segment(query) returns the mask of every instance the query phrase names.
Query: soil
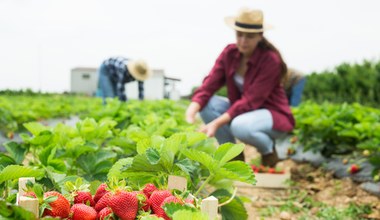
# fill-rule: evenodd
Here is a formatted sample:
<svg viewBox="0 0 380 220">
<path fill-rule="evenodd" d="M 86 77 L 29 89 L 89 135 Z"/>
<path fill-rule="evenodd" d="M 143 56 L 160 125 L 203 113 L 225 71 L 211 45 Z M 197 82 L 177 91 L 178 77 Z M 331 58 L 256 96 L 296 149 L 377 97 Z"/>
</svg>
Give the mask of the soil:
<svg viewBox="0 0 380 220">
<path fill-rule="evenodd" d="M 269 207 L 279 207 L 291 201 L 295 207 L 305 207 L 307 201 L 304 201 L 306 197 L 314 201 L 324 203 L 330 207 L 343 208 L 347 208 L 351 202 L 357 205 L 369 205 L 372 209 L 372 213 L 364 217 L 364 219 L 380 219 L 380 198 L 370 194 L 360 188 L 358 183 L 353 182 L 350 178 L 341 179 L 337 179 L 333 177 L 332 173 L 326 171 L 321 168 L 316 168 L 308 164 L 298 164 L 289 159 L 281 162 L 277 165 L 286 168 L 290 168 L 291 176 L 291 181 L 295 185 L 285 189 L 261 188 L 249 186 L 245 187 L 239 187 L 237 194 L 246 196 L 250 198 L 252 202 L 245 204 L 250 220 L 265 219 L 298 219 L 301 214 L 294 214 L 287 210 L 285 211 L 271 213 L 270 217 L 266 216 L 262 217 L 262 210 Z M 246 162 L 249 162 L 251 159 L 259 156 L 256 150 L 252 147 L 247 146 L 244 152 L 246 157 Z M 318 211 L 319 207 L 310 207 L 307 213 L 302 213 L 302 217 L 308 216 L 312 216 Z M 295 191 L 298 195 L 294 195 Z"/>
</svg>

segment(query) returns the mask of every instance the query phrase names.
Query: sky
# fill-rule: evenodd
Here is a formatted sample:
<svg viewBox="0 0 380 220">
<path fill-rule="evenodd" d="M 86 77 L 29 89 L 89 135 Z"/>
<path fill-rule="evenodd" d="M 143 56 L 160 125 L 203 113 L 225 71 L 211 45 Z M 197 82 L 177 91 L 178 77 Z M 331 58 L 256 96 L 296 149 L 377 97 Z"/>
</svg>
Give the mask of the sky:
<svg viewBox="0 0 380 220">
<path fill-rule="evenodd" d="M 188 94 L 194 86 L 198 86 L 209 72 L 217 57 L 226 45 L 235 42 L 235 32 L 224 24 L 224 16 L 235 16 L 241 7 L 246 7 L 263 10 L 265 22 L 271 24 L 274 28 L 263 33 L 280 51 L 288 65 L 308 74 L 315 71 L 330 70 L 342 63 L 360 63 L 364 60 L 380 61 L 380 0 L 320 0 L 316 1 L 292 0 L 196 0 L 188 1 L 170 0 L 0 0 L 0 89 L 24 89 L 29 88 L 36 91 L 57 92 L 69 91 L 70 85 L 70 70 L 76 67 L 98 67 L 103 60 L 111 56 L 123 56 L 133 59 L 144 59 L 152 69 L 164 69 L 167 77 L 181 78 L 181 82 L 177 87 L 183 95 Z"/>
</svg>

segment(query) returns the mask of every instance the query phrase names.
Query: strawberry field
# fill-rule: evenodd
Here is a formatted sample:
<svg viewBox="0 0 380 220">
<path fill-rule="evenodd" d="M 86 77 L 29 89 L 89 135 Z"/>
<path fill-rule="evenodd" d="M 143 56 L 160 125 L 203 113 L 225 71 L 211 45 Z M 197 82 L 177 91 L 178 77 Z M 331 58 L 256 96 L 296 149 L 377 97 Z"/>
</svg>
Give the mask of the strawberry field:
<svg viewBox="0 0 380 220">
<path fill-rule="evenodd" d="M 15 203 L 25 197 L 36 200 L 39 206 L 38 218 L 49 219 L 55 217 L 63 219 L 208 219 L 213 215 L 213 206 L 219 219 L 360 219 L 379 218 L 379 201 L 380 137 L 379 110 L 354 104 L 318 104 L 307 102 L 293 110 L 297 121 L 297 129 L 278 146 L 284 160 L 280 166 L 272 170 L 260 166 L 259 157 L 252 147 L 241 144 L 225 144 L 217 147 L 215 140 L 197 132 L 198 125 L 188 125 L 183 116 L 188 101 L 174 102 L 166 100 L 158 101 L 135 101 L 121 102 L 110 98 L 104 106 L 99 99 L 79 96 L 30 94 L 11 94 L 0 95 L 0 186 L 0 219 L 35 219 L 35 215 Z M 287 170 L 292 174 L 284 189 L 261 188 L 255 177 L 260 172 L 282 175 Z M 231 160 L 243 151 L 248 159 L 244 162 Z M 32 177 L 35 181 L 27 181 L 20 190 L 19 178 Z M 217 204 L 209 207 L 215 197 Z M 333 198 L 342 198 L 340 203 Z M 171 177 L 180 178 L 173 182 Z"/>
</svg>

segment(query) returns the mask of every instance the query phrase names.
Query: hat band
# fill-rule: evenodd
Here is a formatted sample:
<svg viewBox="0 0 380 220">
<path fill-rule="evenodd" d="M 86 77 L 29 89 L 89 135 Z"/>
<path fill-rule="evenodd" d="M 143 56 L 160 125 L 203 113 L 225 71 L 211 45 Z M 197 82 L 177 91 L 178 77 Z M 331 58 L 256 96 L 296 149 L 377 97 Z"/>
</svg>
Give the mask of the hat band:
<svg viewBox="0 0 380 220">
<path fill-rule="evenodd" d="M 235 25 L 238 27 L 250 29 L 262 29 L 263 27 L 263 25 L 248 24 L 242 23 L 235 21 Z"/>
</svg>

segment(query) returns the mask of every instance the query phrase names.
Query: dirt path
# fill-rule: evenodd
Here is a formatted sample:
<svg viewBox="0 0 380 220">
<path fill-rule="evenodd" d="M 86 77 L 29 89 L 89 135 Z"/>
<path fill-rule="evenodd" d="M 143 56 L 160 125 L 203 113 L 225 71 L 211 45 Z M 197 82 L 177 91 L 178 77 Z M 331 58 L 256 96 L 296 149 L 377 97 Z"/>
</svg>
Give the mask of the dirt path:
<svg viewBox="0 0 380 220">
<path fill-rule="evenodd" d="M 281 162 L 280 166 L 285 167 L 290 167 L 292 178 L 290 182 L 290 187 L 286 189 L 275 189 L 251 187 L 240 187 L 238 190 L 238 195 L 243 195 L 249 197 L 252 202 L 245 204 L 248 212 L 250 220 L 268 219 L 346 219 L 344 215 L 351 216 L 369 209 L 372 213 L 359 215 L 364 219 L 380 219 L 380 198 L 372 195 L 361 189 L 358 184 L 348 178 L 342 179 L 337 179 L 333 177 L 332 173 L 326 172 L 321 168 L 315 168 L 308 164 L 298 164 L 289 159 Z M 252 146 L 245 149 L 246 163 L 259 155 Z M 334 218 L 329 212 L 339 214 L 343 218 Z M 341 210 L 341 215 L 336 212 Z"/>
</svg>

